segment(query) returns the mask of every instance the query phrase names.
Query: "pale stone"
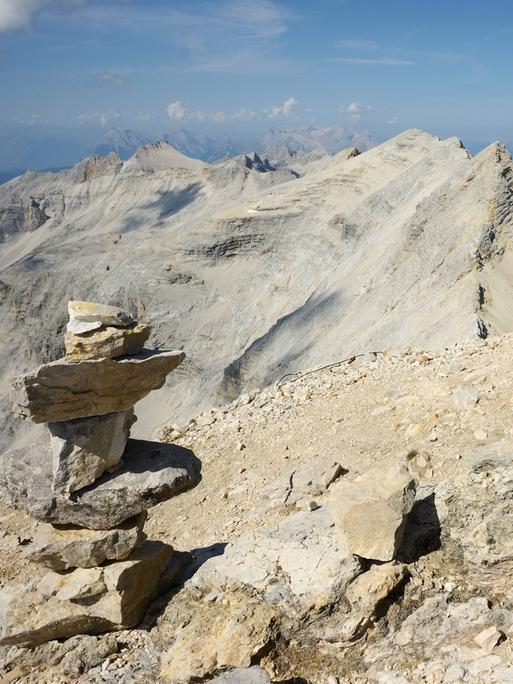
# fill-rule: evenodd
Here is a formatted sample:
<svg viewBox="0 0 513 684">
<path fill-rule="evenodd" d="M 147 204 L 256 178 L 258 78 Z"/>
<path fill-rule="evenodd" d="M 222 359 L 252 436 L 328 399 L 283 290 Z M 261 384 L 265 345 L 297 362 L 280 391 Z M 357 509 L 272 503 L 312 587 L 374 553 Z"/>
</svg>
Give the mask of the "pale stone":
<svg viewBox="0 0 513 684">
<path fill-rule="evenodd" d="M 300 466 L 281 475 L 264 490 L 262 498 L 255 507 L 255 512 L 263 512 L 269 509 L 284 507 L 291 507 L 306 508 L 312 496 L 321 495 L 329 488 L 331 484 L 345 472 L 341 465 L 331 457 L 317 456 Z"/>
<path fill-rule="evenodd" d="M 233 583 L 249 586 L 271 602 L 278 598 L 303 610 L 319 609 L 336 601 L 342 594 L 344 589 L 361 571 L 361 566 L 357 559 L 337 540 L 332 517 L 328 508 L 324 507 L 313 511 L 291 514 L 275 526 L 248 534 L 227 545 L 223 555 L 213 557 L 205 562 L 192 578 L 191 583 L 205 593 L 213 590 L 221 591 Z"/>
<path fill-rule="evenodd" d="M 58 527 L 45 523 L 40 523 L 37 528 L 36 536 L 27 549 L 26 555 L 31 561 L 39 563 L 57 571 L 61 571 L 79 567 L 85 568 L 98 566 L 106 561 L 123 560 L 140 544 L 143 538 L 143 527 L 146 517 L 144 513 L 111 530 L 92 530 L 74 527 Z"/>
<path fill-rule="evenodd" d="M 77 333 L 79 334 L 97 329 L 103 326 L 116 326 L 125 327 L 135 323 L 133 316 L 127 312 L 117 307 L 98 303 L 79 301 L 68 301 L 68 312 L 70 319 L 68 325 L 68 332 Z"/>
<path fill-rule="evenodd" d="M 110 529 L 155 505 L 195 486 L 200 478 L 200 462 L 191 451 L 179 446 L 146 441 L 129 439 L 124 454 L 122 467 L 114 473 L 104 475 L 96 482 L 71 496 L 65 496 L 52 491 L 52 456 L 49 443 L 33 444 L 29 448 L 11 450 L 2 454 L 2 469 L 0 473 L 0 499 L 7 504 L 25 511 L 37 520 L 62 525 L 72 524 L 93 529 Z"/>
<path fill-rule="evenodd" d="M 131 327 L 125 328 L 107 327 L 79 334 L 68 331 L 65 335 L 66 358 L 72 360 L 107 358 L 113 358 L 125 355 L 132 355 L 136 353 L 143 347 L 151 332 L 150 326 L 143 324 L 138 324 Z"/>
<path fill-rule="evenodd" d="M 73 492 L 93 483 L 107 470 L 117 465 L 121 460 L 132 426 L 136 419 L 132 408 L 125 412 L 108 414 L 69 421 L 48 423 L 51 436 L 50 442 L 53 455 L 53 488 L 55 492 L 62 493 Z"/>
<path fill-rule="evenodd" d="M 93 359 L 76 362 L 63 359 L 41 366 L 35 371 L 19 378 L 15 386 L 19 390 L 18 413 L 24 417 L 29 417 L 36 423 L 68 420 L 117 412 L 126 411 L 151 391 L 162 387 L 168 374 L 184 360 L 185 354 L 181 351 L 164 351 L 160 352 L 145 350 L 137 355 L 117 360 L 111 359 Z"/>
<path fill-rule="evenodd" d="M 452 391 L 452 396 L 455 407 L 459 410 L 466 410 L 472 408 L 478 402 L 479 398 L 477 390 L 471 386 L 461 386 Z"/>
<path fill-rule="evenodd" d="M 265 670 L 258 666 L 253 666 L 248 668 L 237 668 L 212 679 L 210 683 L 215 684 L 271 684 L 271 679 Z"/>
<path fill-rule="evenodd" d="M 366 559 L 386 561 L 392 560 L 402 540 L 406 517 L 414 504 L 416 485 L 414 478 L 404 465 L 394 465 L 387 468 L 376 468 L 368 471 L 352 481 L 342 480 L 331 489 L 330 504 L 340 542 L 352 553 Z"/>
<path fill-rule="evenodd" d="M 480 632 L 474 639 L 474 641 L 479 647 L 488 652 L 491 652 L 503 637 L 503 633 L 494 625 Z"/>
<path fill-rule="evenodd" d="M 276 639 L 277 607 L 257 601 L 245 592 L 229 592 L 222 602 L 195 601 L 185 592 L 179 592 L 168 605 L 157 633 L 152 632 L 157 646 L 162 652 L 162 665 L 159 680 L 163 684 L 189 684 L 195 681 L 205 681 L 208 675 L 231 668 L 249 668 L 258 654 Z"/>
<path fill-rule="evenodd" d="M 130 559 L 91 569 L 79 569 L 65 575 L 51 573 L 32 586 L 9 586 L 0 592 L 1 626 L 0 644 L 11 644 L 31 646 L 55 639 L 65 639 L 78 634 L 87 633 L 92 634 L 132 627 L 142 619 L 149 603 L 155 598 L 159 579 L 172 553 L 172 547 L 159 542 L 146 542 Z"/>
</svg>

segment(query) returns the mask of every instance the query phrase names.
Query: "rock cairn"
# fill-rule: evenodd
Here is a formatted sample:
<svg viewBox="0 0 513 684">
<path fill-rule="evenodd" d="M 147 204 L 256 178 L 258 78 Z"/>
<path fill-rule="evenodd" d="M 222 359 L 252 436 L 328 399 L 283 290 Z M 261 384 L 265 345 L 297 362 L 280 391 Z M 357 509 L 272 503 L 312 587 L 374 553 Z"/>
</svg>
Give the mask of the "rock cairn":
<svg viewBox="0 0 513 684">
<path fill-rule="evenodd" d="M 179 567 L 181 555 L 164 543 L 147 540 L 143 530 L 148 508 L 194 486 L 199 480 L 199 462 L 190 451 L 176 446 L 128 438 L 135 419 L 133 405 L 152 390 L 162 387 L 167 375 L 186 358 L 182 351 L 158 351 L 143 349 L 151 329 L 116 307 L 72 300 L 68 305 L 69 321 L 65 338 L 66 356 L 17 379 L 18 413 L 38 423 L 47 423 L 49 439 L 25 449 L 15 449 L 3 454 L 0 493 L 1 500 L 24 511 L 40 522 L 35 537 L 27 551 L 28 557 L 51 571 L 28 585 L 13 585 L 3 588 L 0 603 L 2 632 L 0 643 L 29 646 L 82 633 L 96 633 L 132 627 L 141 620 L 150 602 L 160 593 L 168 589 Z"/>
</svg>

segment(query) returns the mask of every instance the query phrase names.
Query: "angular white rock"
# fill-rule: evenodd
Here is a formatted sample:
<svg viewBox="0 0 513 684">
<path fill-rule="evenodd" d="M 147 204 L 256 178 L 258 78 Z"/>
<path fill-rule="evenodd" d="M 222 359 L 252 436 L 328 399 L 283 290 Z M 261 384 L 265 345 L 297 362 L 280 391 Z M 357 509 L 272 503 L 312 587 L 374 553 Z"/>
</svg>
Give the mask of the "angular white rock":
<svg viewBox="0 0 513 684">
<path fill-rule="evenodd" d="M 406 518 L 414 503 L 416 488 L 415 479 L 404 465 L 394 465 L 387 468 L 376 468 L 370 470 L 351 481 L 344 479 L 331 488 L 330 505 L 340 542 L 352 553 L 366 559 L 373 560 L 389 561 L 393 559 L 402 540 Z"/>
</svg>

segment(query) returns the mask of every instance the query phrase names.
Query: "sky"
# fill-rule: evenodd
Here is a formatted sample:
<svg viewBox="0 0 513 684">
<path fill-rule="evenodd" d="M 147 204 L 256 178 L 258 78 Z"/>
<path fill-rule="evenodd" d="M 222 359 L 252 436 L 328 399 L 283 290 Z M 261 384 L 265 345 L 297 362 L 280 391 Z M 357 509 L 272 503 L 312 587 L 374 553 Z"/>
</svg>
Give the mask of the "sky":
<svg viewBox="0 0 513 684">
<path fill-rule="evenodd" d="M 65 141 L 98 137 L 109 127 L 128 128 L 156 137 L 172 125 L 214 133 L 240 135 L 273 128 L 342 125 L 386 139 L 409 127 L 421 128 L 443 137 L 451 135 L 474 141 L 513 140 L 513 2 L 507 0 L 341 0 L 89 0 L 0 0 L 0 134 L 21 133 Z"/>
</svg>

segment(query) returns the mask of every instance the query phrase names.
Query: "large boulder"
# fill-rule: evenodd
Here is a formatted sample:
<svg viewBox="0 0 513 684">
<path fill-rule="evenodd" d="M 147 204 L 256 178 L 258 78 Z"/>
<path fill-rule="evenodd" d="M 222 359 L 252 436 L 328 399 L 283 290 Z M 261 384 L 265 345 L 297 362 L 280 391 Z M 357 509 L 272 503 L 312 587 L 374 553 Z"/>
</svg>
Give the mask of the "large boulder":
<svg viewBox="0 0 513 684">
<path fill-rule="evenodd" d="M 99 568 L 79 569 L 67 574 L 50 573 L 30 586 L 9 586 L 0 592 L 0 644 L 11 644 L 31 646 L 55 639 L 65 639 L 78 634 L 93 634 L 135 626 L 142 618 L 149 604 L 156 596 L 159 578 L 173 552 L 172 547 L 160 542 L 146 542 L 130 559 L 105 565 Z"/>
<path fill-rule="evenodd" d="M 50 442 L 53 455 L 53 488 L 55 492 L 64 493 L 75 491 L 95 482 L 105 471 L 114 467 L 120 462 L 130 434 L 130 429 L 136 419 L 132 408 L 125 412 L 106 414 L 101 416 L 51 423 L 47 425 L 51 435 Z"/>
<path fill-rule="evenodd" d="M 26 556 L 32 561 L 39 563 L 56 571 L 62 571 L 80 567 L 87 568 L 98 566 L 106 561 L 123 560 L 129 557 L 132 552 L 144 539 L 143 530 L 146 514 L 143 513 L 117 527 L 109 530 L 91 530 L 83 528 L 70 526 L 56 526 L 46 523 L 39 523 L 34 539 L 27 549 Z"/>
<path fill-rule="evenodd" d="M 370 560 L 389 561 L 393 559 L 402 540 L 407 516 L 411 509 L 415 500 L 416 484 L 415 479 L 405 465 L 394 465 L 387 468 L 374 468 L 357 477 L 352 481 L 345 478 L 331 488 L 330 504 L 339 540 L 351 553 Z"/>
<path fill-rule="evenodd" d="M 2 454 L 2 470 L 0 474 L 0 499 L 7 504 L 24 511 L 39 521 L 62 525 L 72 524 L 93 529 L 111 529 L 156 504 L 166 500 L 196 485 L 200 478 L 200 462 L 190 450 L 174 445 L 129 439 L 124 454 L 122 467 L 114 473 L 106 473 L 92 485 L 66 496 L 54 492 L 52 488 L 52 453 L 48 443 L 35 444 L 28 448 L 11 450 Z"/>
<path fill-rule="evenodd" d="M 18 378 L 15 386 L 19 391 L 17 410 L 21 416 L 31 418 L 35 423 L 58 421 L 64 421 L 116 412 L 126 411 L 151 391 L 162 387 L 167 375 L 184 360 L 185 354 L 181 351 L 156 351 L 144 350 L 136 355 L 119 359 L 91 359 L 79 361 L 71 361 L 63 359 L 41 366 L 35 371 Z"/>
<path fill-rule="evenodd" d="M 110 326 L 78 334 L 66 331 L 65 340 L 66 357 L 71 360 L 106 358 L 113 358 L 125 355 L 132 355 L 136 353 L 142 348 L 149 337 L 151 330 L 150 325 L 140 324 L 125 328 L 118 328 Z"/>
</svg>

